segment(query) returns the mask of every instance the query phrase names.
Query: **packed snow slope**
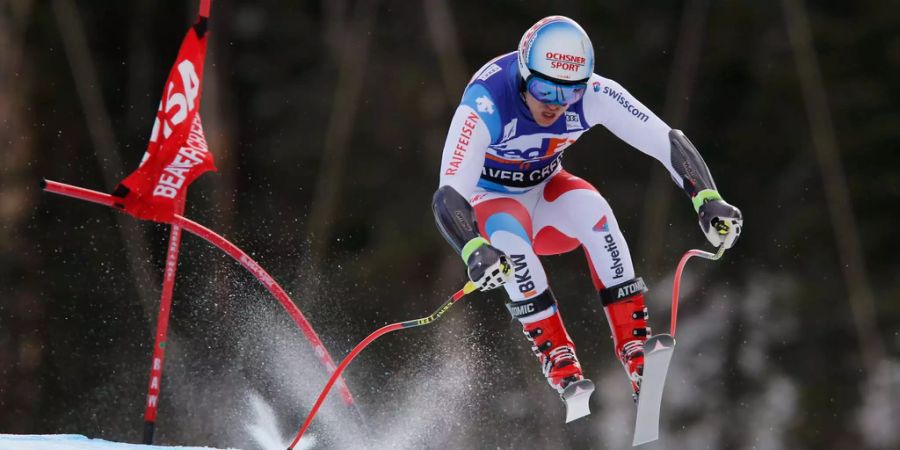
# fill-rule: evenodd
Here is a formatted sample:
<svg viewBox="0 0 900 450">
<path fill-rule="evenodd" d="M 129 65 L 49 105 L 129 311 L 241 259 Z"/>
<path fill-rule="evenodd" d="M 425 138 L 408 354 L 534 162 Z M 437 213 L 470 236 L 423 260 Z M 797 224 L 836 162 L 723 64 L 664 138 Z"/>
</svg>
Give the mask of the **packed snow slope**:
<svg viewBox="0 0 900 450">
<path fill-rule="evenodd" d="M 130 444 L 113 442 L 100 439 L 90 439 L 81 435 L 16 435 L 0 434 L 0 449 L 5 450 L 210 450 L 210 447 L 160 446 Z"/>
</svg>

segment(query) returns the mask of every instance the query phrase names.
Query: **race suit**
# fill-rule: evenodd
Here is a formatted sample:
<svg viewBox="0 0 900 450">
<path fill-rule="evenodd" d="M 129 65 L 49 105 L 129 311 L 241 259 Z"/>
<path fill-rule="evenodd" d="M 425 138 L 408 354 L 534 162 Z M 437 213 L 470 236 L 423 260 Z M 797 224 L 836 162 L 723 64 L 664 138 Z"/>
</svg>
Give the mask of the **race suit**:
<svg viewBox="0 0 900 450">
<path fill-rule="evenodd" d="M 549 127 L 542 127 L 535 122 L 522 96 L 515 51 L 489 61 L 473 76 L 453 117 L 443 151 L 439 186 L 451 186 L 472 204 L 480 234 L 510 257 L 516 276 L 504 286 L 512 302 L 525 301 L 548 290 L 547 276 L 537 256 L 564 253 L 582 246 L 586 254 L 594 284 L 598 291 L 634 279 L 635 275 L 629 250 L 610 205 L 590 183 L 568 173 L 562 166 L 563 153 L 588 129 L 601 124 L 632 146 L 658 160 L 668 169 L 676 183 L 692 196 L 697 186 L 673 166 L 669 137 L 670 127 L 617 83 L 595 74 L 588 79 L 586 94 Z M 555 312 L 555 306 L 529 320 L 538 320 Z"/>
</svg>

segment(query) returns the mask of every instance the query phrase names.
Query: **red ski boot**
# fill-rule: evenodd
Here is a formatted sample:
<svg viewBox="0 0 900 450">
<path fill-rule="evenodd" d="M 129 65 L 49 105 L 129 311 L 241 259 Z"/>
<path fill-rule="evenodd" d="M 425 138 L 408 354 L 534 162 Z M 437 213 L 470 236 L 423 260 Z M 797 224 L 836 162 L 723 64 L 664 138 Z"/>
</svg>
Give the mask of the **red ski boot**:
<svg viewBox="0 0 900 450">
<path fill-rule="evenodd" d="M 612 332 L 612 336 L 616 354 L 620 359 L 632 385 L 634 399 L 637 400 L 640 390 L 640 383 L 643 375 L 644 359 L 644 343 L 650 335 L 650 329 L 647 325 L 648 313 L 643 296 L 646 289 L 643 282 L 639 277 L 634 280 L 602 290 L 601 295 L 605 312 Z"/>
<path fill-rule="evenodd" d="M 549 317 L 531 323 L 523 324 L 523 332 L 532 344 L 532 350 L 542 365 L 542 371 L 549 384 L 560 393 L 570 384 L 583 379 L 582 370 L 575 354 L 575 347 L 561 320 L 560 313 L 557 311 Z"/>
</svg>

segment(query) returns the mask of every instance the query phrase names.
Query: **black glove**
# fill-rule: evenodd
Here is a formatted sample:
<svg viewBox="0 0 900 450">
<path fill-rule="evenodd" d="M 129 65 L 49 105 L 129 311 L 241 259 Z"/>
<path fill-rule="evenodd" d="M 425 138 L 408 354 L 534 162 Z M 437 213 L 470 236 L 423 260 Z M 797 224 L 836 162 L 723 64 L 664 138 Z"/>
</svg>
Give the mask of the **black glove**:
<svg viewBox="0 0 900 450">
<path fill-rule="evenodd" d="M 470 279 L 480 290 L 485 291 L 499 287 L 506 283 L 511 273 L 511 266 L 506 254 L 489 244 L 487 240 L 480 236 L 469 241 L 464 247 L 461 255 L 468 266 L 468 275 Z"/>
<path fill-rule="evenodd" d="M 732 247 L 740 235 L 742 226 L 742 215 L 739 209 L 727 203 L 720 198 L 710 198 L 703 201 L 698 210 L 699 218 L 699 225 L 709 241 L 712 245 L 718 247 L 724 245 L 727 250 Z"/>
</svg>

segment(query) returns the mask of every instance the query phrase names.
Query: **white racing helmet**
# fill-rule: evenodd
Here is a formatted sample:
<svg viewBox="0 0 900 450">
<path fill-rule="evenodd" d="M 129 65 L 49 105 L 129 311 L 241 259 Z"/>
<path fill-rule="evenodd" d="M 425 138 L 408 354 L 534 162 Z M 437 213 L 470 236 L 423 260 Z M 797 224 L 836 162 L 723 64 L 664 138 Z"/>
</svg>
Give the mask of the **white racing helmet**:
<svg viewBox="0 0 900 450">
<path fill-rule="evenodd" d="M 518 68 L 523 80 L 527 80 L 533 75 L 563 84 L 583 83 L 592 75 L 594 64 L 594 54 L 592 44 L 585 31 L 572 19 L 562 16 L 549 16 L 539 21 L 526 31 L 520 41 L 518 49 Z"/>
</svg>

